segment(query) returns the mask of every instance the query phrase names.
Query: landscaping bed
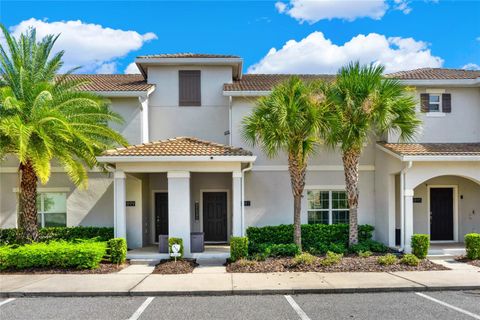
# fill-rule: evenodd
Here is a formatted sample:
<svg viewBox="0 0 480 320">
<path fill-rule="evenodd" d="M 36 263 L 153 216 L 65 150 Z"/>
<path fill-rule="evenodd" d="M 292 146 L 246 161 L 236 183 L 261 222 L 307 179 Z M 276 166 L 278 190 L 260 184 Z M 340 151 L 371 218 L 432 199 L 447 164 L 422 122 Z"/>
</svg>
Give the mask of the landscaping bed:
<svg viewBox="0 0 480 320">
<path fill-rule="evenodd" d="M 227 264 L 227 272 L 238 273 L 251 273 L 274 272 L 384 272 L 407 271 L 420 271 L 443 270 L 449 270 L 448 268 L 434 263 L 426 259 L 420 260 L 419 266 L 413 266 L 402 264 L 399 259 L 396 263 L 389 265 L 380 265 L 377 261 L 378 256 L 373 256 L 362 258 L 355 255 L 349 255 L 342 258 L 339 263 L 327 266 L 321 264 L 322 258 L 318 257 L 310 264 L 296 264 L 293 258 L 268 258 L 264 261 L 246 260 L 242 259 L 232 263 Z"/>
<path fill-rule="evenodd" d="M 67 268 L 69 269 L 61 268 L 29 268 L 20 270 L 16 269 L 9 269 L 0 271 L 0 274 L 106 274 L 118 272 L 130 265 L 128 262 L 119 265 L 106 262 L 103 262 L 99 264 L 98 268 L 92 269 L 83 269 Z"/>
<path fill-rule="evenodd" d="M 455 259 L 456 261 L 466 263 L 480 268 L 480 259 L 475 260 L 469 259 L 464 256 L 460 257 L 458 257 Z"/>
<path fill-rule="evenodd" d="M 164 260 L 160 261 L 160 263 L 156 265 L 154 271 L 151 273 L 156 274 L 185 274 L 193 272 L 194 268 L 198 265 L 195 260 L 191 259 L 177 259 L 177 261 L 173 260 Z"/>
</svg>

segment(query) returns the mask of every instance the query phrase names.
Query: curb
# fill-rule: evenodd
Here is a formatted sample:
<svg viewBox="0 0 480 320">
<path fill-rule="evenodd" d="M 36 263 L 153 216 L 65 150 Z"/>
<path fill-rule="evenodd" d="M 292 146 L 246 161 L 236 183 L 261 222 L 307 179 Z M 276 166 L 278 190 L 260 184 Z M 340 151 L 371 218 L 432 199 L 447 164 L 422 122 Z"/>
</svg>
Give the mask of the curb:
<svg viewBox="0 0 480 320">
<path fill-rule="evenodd" d="M 37 297 L 97 297 L 120 296 L 207 296 L 262 295 L 279 295 L 314 294 L 330 294 L 373 293 L 402 292 L 454 291 L 471 290 L 480 290 L 480 286 L 449 286 L 425 287 L 396 287 L 374 288 L 354 288 L 310 289 L 272 289 L 250 290 L 229 290 L 207 291 L 136 291 L 114 292 L 0 292 L 0 298 Z"/>
</svg>

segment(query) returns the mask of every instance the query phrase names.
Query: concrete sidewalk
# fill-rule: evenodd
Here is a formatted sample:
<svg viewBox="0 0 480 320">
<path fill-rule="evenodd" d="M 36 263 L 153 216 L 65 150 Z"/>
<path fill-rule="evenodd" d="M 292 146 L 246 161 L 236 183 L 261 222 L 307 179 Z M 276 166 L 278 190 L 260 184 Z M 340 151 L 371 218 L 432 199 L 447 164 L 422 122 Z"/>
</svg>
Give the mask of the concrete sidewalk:
<svg viewBox="0 0 480 320">
<path fill-rule="evenodd" d="M 160 295 L 206 295 L 261 294 L 328 293 L 363 292 L 401 291 L 462 290 L 480 289 L 480 269 L 475 270 L 419 271 L 385 273 L 372 272 L 368 273 L 361 272 L 349 273 L 248 273 L 195 273 L 180 275 L 171 275 L 120 273 L 92 275 L 78 274 L 16 275 L 0 275 L 0 296 L 5 297 L 28 296 L 76 296 L 147 295 L 151 296 Z"/>
</svg>

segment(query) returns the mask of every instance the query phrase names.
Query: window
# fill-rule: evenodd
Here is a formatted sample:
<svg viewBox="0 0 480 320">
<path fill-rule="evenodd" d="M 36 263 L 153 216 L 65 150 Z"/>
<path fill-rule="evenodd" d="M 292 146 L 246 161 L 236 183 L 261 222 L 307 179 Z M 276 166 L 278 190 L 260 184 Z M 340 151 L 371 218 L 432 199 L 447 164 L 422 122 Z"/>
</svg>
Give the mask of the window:
<svg viewBox="0 0 480 320">
<path fill-rule="evenodd" d="M 307 190 L 307 199 L 308 221 L 309 224 L 332 224 L 349 223 L 349 213 L 347 195 L 345 191 L 334 191 L 312 190 Z"/>
<path fill-rule="evenodd" d="M 48 192 L 44 193 L 39 193 L 37 196 L 37 202 L 36 200 L 38 214 L 37 219 L 39 227 L 62 227 L 66 226 L 66 193 L 59 193 Z"/>
<path fill-rule="evenodd" d="M 179 70 L 179 106 L 201 106 L 201 74 L 200 70 Z"/>
<path fill-rule="evenodd" d="M 441 112 L 441 95 L 439 94 L 429 94 L 429 99 L 428 112 Z"/>
</svg>

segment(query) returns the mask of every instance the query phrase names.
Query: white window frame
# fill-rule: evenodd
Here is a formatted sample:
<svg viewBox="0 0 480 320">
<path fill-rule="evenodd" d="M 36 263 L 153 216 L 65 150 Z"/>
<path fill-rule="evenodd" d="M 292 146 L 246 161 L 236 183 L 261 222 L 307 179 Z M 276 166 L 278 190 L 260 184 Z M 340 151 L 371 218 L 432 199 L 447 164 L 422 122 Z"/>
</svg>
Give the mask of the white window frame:
<svg viewBox="0 0 480 320">
<path fill-rule="evenodd" d="M 440 93 L 429 93 L 429 97 L 428 110 L 429 113 L 434 113 L 439 114 L 437 113 L 442 113 L 442 94 Z M 438 96 L 438 102 L 433 102 L 433 104 L 430 100 L 432 96 Z M 433 112 L 430 108 L 430 105 L 434 104 L 432 105 L 438 105 L 438 110 L 433 110 Z"/>
<path fill-rule="evenodd" d="M 307 196 L 307 223 L 310 224 L 309 222 L 309 218 L 308 216 L 309 212 L 328 212 L 328 225 L 332 225 L 333 223 L 333 211 L 345 211 L 349 212 L 349 208 L 345 209 L 337 209 L 333 208 L 333 198 L 332 196 L 333 192 L 343 192 L 347 193 L 345 189 L 335 188 L 331 189 L 321 188 L 308 187 L 310 188 L 306 189 L 308 195 L 309 190 L 311 192 L 328 192 L 328 197 L 329 205 L 328 209 L 309 209 L 308 201 L 309 201 Z M 348 194 L 347 196 L 347 202 L 348 200 Z M 348 207 L 348 202 L 347 205 Z"/>
<path fill-rule="evenodd" d="M 44 209 L 44 195 L 49 193 L 64 194 L 65 196 L 66 201 L 67 199 L 67 193 L 65 192 L 45 191 L 43 192 L 37 192 L 37 197 L 40 197 L 41 201 L 40 206 L 40 210 L 37 210 L 37 214 L 41 215 L 41 220 L 40 227 L 43 228 L 45 227 L 45 219 L 44 214 L 46 213 Z M 67 205 L 65 208 L 65 226 L 67 226 L 67 219 L 68 215 L 67 212 Z M 64 213 L 62 212 L 47 212 L 50 213 Z"/>
</svg>

